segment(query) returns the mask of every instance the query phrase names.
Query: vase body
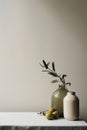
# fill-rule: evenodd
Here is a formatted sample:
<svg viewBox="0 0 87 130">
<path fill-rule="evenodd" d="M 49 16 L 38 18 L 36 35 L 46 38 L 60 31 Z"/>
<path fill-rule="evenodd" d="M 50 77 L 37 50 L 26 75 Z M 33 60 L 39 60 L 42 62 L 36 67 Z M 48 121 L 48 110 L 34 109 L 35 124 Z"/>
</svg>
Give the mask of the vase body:
<svg viewBox="0 0 87 130">
<path fill-rule="evenodd" d="M 66 95 L 68 91 L 65 86 L 61 85 L 59 85 L 58 89 L 52 93 L 51 106 L 57 110 L 58 110 L 61 116 L 63 116 L 63 99 Z"/>
<path fill-rule="evenodd" d="M 75 92 L 68 92 L 63 101 L 64 109 L 64 117 L 65 119 L 73 121 L 73 120 L 77 120 L 79 117 L 79 100 L 77 96 L 76 97 Z"/>
</svg>

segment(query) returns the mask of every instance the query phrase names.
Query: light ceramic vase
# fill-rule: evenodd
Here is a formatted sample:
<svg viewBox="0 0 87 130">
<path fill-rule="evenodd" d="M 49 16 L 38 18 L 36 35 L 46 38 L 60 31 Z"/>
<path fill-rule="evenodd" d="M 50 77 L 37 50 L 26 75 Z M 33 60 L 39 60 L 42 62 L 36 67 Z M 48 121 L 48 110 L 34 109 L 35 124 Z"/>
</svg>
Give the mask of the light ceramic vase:
<svg viewBox="0 0 87 130">
<path fill-rule="evenodd" d="M 78 119 L 79 117 L 79 100 L 75 93 L 76 92 L 68 92 L 66 96 L 64 97 L 63 104 L 63 109 L 64 117 L 65 119 L 73 121 Z"/>
<path fill-rule="evenodd" d="M 59 111 L 61 117 L 62 115 L 63 117 L 63 99 L 66 95 L 68 91 L 64 85 L 59 85 L 57 90 L 52 93 L 51 104 L 52 107 Z"/>
</svg>

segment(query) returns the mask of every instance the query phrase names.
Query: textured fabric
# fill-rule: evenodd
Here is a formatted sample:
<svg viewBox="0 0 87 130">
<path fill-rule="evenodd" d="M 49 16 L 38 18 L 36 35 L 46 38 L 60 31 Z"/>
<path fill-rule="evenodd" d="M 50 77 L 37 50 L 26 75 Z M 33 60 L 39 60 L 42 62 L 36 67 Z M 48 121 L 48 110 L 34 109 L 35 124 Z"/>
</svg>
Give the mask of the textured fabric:
<svg viewBox="0 0 87 130">
<path fill-rule="evenodd" d="M 35 127 L 31 126 L 33 127 L 28 127 L 22 126 L 24 127 L 16 126 L 2 126 L 4 127 L 0 127 L 0 130 L 87 130 L 87 127 L 38 127 L 40 126 Z"/>
<path fill-rule="evenodd" d="M 43 116 L 41 116 L 34 112 L 16 112 L 18 113 L 14 112 L 1 112 L 0 115 L 0 130 L 87 130 L 87 124 L 86 122 L 82 120 L 74 121 L 68 121 L 64 119 L 61 118 L 56 120 L 48 120 Z"/>
</svg>

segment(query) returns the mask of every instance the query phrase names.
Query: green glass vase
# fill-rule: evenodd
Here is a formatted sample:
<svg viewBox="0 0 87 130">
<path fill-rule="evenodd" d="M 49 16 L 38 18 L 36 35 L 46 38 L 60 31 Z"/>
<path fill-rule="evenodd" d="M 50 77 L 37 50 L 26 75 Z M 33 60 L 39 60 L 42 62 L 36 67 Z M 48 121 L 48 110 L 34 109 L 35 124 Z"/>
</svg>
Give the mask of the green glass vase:
<svg viewBox="0 0 87 130">
<path fill-rule="evenodd" d="M 59 110 L 60 116 L 63 116 L 63 99 L 67 94 L 68 90 L 67 89 L 64 85 L 59 85 L 57 90 L 52 93 L 51 102 L 51 106 L 57 110 L 58 112 Z"/>
</svg>

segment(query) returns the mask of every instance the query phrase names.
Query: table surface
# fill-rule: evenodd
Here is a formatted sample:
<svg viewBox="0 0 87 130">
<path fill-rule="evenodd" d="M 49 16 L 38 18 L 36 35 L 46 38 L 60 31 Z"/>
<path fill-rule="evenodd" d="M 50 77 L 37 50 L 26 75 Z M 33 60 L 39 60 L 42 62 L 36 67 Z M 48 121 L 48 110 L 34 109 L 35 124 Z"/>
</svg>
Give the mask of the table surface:
<svg viewBox="0 0 87 130">
<path fill-rule="evenodd" d="M 47 120 L 45 116 L 38 115 L 36 112 L 0 112 L 0 126 L 61 126 L 59 127 L 64 126 L 74 126 L 72 127 L 77 126 L 86 126 L 87 128 L 87 124 L 86 122 L 82 120 L 74 121 L 68 121 L 62 118 L 54 120 Z"/>
</svg>

